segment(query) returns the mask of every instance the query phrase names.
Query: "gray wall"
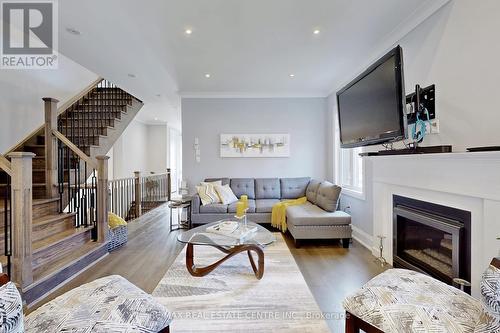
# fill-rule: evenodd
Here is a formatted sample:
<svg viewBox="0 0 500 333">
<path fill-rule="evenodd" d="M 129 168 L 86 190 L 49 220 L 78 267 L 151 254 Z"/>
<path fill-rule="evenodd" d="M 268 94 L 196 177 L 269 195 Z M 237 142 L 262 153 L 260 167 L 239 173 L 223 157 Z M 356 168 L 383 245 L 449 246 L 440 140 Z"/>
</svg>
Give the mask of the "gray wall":
<svg viewBox="0 0 500 333">
<path fill-rule="evenodd" d="M 191 188 L 207 177 L 291 177 L 308 176 L 324 180 L 327 176 L 328 136 L 329 131 L 326 98 L 182 98 L 182 124 L 183 178 L 187 180 Z M 290 133 L 291 155 L 287 158 L 220 158 L 219 137 L 220 133 Z M 195 136 L 199 138 L 201 157 L 200 163 L 195 162 L 194 143 Z"/>
</svg>

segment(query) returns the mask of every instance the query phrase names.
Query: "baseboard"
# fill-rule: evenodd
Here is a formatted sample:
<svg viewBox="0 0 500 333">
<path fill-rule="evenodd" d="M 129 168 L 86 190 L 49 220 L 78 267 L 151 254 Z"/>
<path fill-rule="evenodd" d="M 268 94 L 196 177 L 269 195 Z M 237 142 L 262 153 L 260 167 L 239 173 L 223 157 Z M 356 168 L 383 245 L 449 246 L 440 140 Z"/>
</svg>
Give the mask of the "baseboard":
<svg viewBox="0 0 500 333">
<path fill-rule="evenodd" d="M 371 252 L 372 252 L 373 246 L 373 236 L 365 232 L 359 228 L 354 226 L 350 226 L 352 227 L 352 237 Z"/>
</svg>

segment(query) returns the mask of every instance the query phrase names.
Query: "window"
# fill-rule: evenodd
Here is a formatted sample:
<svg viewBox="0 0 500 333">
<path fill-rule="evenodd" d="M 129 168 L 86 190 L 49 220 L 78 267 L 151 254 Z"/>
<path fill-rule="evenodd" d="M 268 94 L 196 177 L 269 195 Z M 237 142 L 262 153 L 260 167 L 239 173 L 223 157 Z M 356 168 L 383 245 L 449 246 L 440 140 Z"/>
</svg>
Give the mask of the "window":
<svg viewBox="0 0 500 333">
<path fill-rule="evenodd" d="M 347 194 L 354 194 L 359 196 L 363 196 L 363 179 L 364 177 L 363 160 L 359 155 L 362 151 L 362 148 L 343 149 L 339 148 L 339 175 L 340 185 L 346 190 Z"/>
<path fill-rule="evenodd" d="M 361 147 L 357 148 L 345 149 L 340 148 L 339 140 L 340 132 L 337 119 L 335 119 L 335 143 L 336 141 L 335 150 L 336 148 L 335 156 L 336 164 L 335 162 L 336 178 L 337 182 L 343 189 L 343 193 L 361 199 L 365 199 L 364 188 L 364 167 L 363 158 L 358 155 L 363 151 Z"/>
</svg>

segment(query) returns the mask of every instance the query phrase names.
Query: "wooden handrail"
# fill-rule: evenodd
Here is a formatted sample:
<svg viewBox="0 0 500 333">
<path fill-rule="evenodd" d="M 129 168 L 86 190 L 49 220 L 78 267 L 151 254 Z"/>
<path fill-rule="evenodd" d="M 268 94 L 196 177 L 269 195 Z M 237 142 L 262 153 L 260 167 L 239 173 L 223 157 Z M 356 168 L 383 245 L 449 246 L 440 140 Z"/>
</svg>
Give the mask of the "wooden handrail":
<svg viewBox="0 0 500 333">
<path fill-rule="evenodd" d="M 97 164 L 92 158 L 87 155 L 82 151 L 65 136 L 61 133 L 55 129 L 53 129 L 52 132 L 54 136 L 55 136 L 61 141 L 91 167 L 93 168 L 97 168 Z"/>
<path fill-rule="evenodd" d="M 98 77 L 97 79 L 93 81 L 87 86 L 78 94 L 70 99 L 59 107 L 57 112 L 59 116 L 61 114 L 65 111 L 73 104 L 79 100 L 88 93 L 100 83 L 103 79 L 102 77 Z M 7 151 L 6 155 L 11 152 L 15 151 L 24 146 L 29 139 L 30 139 L 36 134 L 42 131 L 44 127 L 44 124 L 34 130 L 18 143 Z"/>
<path fill-rule="evenodd" d="M 103 79 L 102 77 L 98 77 L 97 79 L 90 84 L 83 90 L 77 95 L 76 95 L 67 101 L 65 103 L 58 107 L 58 115 L 62 113 L 68 109 L 69 107 L 78 101 L 98 85 Z"/>
<path fill-rule="evenodd" d="M 2 155 L 0 155 L 0 169 L 2 169 L 10 176 L 12 176 L 12 171 L 11 162 L 8 160 Z"/>
<path fill-rule="evenodd" d="M 120 178 L 114 179 L 107 181 L 110 183 L 116 183 L 122 181 L 128 180 L 132 180 L 136 178 L 134 177 L 126 177 L 124 178 Z"/>
</svg>

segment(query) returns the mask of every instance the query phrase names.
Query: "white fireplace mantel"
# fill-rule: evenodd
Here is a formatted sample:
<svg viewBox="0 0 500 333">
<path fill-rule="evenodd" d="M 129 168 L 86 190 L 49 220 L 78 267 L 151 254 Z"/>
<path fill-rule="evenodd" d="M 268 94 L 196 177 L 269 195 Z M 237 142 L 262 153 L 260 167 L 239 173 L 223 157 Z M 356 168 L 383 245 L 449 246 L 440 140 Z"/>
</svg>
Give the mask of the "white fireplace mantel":
<svg viewBox="0 0 500 333">
<path fill-rule="evenodd" d="M 392 264 L 392 241 L 393 233 L 392 198 L 394 194 L 456 208 L 471 212 L 471 272 L 472 292 L 476 297 L 479 292 L 479 283 L 482 273 L 486 268 L 493 257 L 498 255 L 500 244 L 496 237 L 500 236 L 500 152 L 485 152 L 483 153 L 457 153 L 414 155 L 375 156 L 366 158 L 366 167 L 371 169 L 372 178 L 373 216 L 373 253 L 378 256 L 378 240 L 377 235 L 385 235 L 384 255 L 388 262 Z"/>
</svg>

